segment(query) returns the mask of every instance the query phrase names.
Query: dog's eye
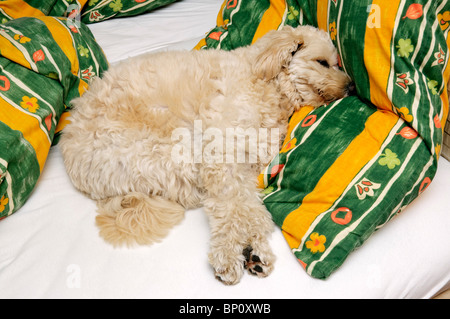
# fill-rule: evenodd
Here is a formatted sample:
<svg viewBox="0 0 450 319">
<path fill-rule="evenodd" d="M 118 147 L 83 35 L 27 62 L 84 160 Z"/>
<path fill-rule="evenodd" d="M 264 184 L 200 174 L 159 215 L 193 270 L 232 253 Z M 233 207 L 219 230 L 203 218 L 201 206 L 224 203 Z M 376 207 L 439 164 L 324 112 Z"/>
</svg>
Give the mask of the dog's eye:
<svg viewBox="0 0 450 319">
<path fill-rule="evenodd" d="M 292 50 L 292 56 L 294 56 L 296 52 L 298 52 L 302 47 L 302 43 L 299 43 L 297 47 L 293 52 Z"/>
<path fill-rule="evenodd" d="M 329 68 L 329 65 L 327 61 L 325 60 L 317 60 L 318 63 L 327 68 Z"/>
</svg>

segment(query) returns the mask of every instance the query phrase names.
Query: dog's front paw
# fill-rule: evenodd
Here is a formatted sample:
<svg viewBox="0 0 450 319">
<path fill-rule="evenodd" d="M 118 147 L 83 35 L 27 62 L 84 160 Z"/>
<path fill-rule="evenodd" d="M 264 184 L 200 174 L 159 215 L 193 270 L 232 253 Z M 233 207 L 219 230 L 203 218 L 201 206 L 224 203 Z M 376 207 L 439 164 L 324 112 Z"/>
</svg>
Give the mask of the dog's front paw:
<svg viewBox="0 0 450 319">
<path fill-rule="evenodd" d="M 248 246 L 243 250 L 243 254 L 245 258 L 245 262 L 244 266 L 250 273 L 259 277 L 266 277 L 271 273 L 273 269 L 273 265 L 275 258 L 270 249 L 266 251 L 259 251 L 255 249 L 254 250 L 252 246 Z"/>
</svg>

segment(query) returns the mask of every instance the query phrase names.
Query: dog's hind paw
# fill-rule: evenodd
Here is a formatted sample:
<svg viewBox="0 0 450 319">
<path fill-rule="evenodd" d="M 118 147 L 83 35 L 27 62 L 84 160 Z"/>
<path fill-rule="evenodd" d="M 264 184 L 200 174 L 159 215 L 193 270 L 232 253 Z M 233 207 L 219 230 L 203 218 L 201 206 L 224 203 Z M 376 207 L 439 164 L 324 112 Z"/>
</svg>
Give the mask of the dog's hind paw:
<svg viewBox="0 0 450 319">
<path fill-rule="evenodd" d="M 272 272 L 273 268 L 273 264 L 274 258 L 273 254 L 269 251 L 268 253 L 262 253 L 254 250 L 252 246 L 248 246 L 243 250 L 243 254 L 245 258 L 244 267 L 246 270 L 247 268 L 250 273 L 259 277 L 266 277 Z"/>
<path fill-rule="evenodd" d="M 231 265 L 231 264 L 227 267 L 222 265 L 216 268 L 215 269 L 215 276 L 218 280 L 227 285 L 232 285 L 237 284 L 240 280 L 242 276 L 244 271 L 243 269 L 242 262 L 238 262 Z"/>
</svg>

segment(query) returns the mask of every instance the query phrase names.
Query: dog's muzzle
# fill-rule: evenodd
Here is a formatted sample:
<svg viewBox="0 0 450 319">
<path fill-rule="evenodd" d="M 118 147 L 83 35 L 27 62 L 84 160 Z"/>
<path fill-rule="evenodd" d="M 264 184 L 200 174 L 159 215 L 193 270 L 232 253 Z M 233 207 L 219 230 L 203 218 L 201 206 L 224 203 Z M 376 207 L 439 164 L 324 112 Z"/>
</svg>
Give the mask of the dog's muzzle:
<svg viewBox="0 0 450 319">
<path fill-rule="evenodd" d="M 346 86 L 345 91 L 345 92 L 347 96 L 354 95 L 356 94 L 356 87 L 354 83 L 355 82 L 351 82 Z"/>
</svg>

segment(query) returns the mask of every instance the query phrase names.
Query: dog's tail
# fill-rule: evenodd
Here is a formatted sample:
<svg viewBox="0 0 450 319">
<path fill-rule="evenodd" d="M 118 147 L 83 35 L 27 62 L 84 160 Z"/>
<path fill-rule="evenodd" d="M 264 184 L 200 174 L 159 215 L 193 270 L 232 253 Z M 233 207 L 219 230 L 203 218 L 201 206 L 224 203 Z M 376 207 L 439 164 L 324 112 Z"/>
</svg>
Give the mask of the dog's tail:
<svg viewBox="0 0 450 319">
<path fill-rule="evenodd" d="M 126 195 L 113 197 L 106 199 L 97 202 L 99 216 L 96 217 L 96 223 L 100 230 L 100 236 L 110 243 L 114 246 L 118 246 L 138 244 L 144 245 L 159 241 L 166 236 L 171 228 L 183 220 L 185 210 L 181 205 L 158 196 L 150 197 L 141 193 L 130 193 Z"/>
</svg>

